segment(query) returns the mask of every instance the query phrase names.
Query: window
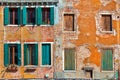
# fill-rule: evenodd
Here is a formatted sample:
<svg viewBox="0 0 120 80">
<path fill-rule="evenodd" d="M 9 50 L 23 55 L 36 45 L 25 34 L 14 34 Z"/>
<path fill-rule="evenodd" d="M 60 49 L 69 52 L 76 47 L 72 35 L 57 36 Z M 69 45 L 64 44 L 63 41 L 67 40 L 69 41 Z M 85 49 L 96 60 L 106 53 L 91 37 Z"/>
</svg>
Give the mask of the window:
<svg viewBox="0 0 120 80">
<path fill-rule="evenodd" d="M 35 23 L 35 8 L 27 8 L 27 24 L 31 24 L 34 25 Z"/>
<path fill-rule="evenodd" d="M 112 31 L 112 19 L 111 15 L 102 15 L 102 23 L 103 31 Z"/>
<path fill-rule="evenodd" d="M 4 44 L 4 64 L 6 67 L 11 64 L 20 65 L 21 65 L 21 45 L 19 44 Z"/>
<path fill-rule="evenodd" d="M 20 8 L 6 7 L 4 9 L 4 25 L 19 25 L 20 23 Z"/>
<path fill-rule="evenodd" d="M 54 7 L 49 7 L 51 8 L 47 7 L 49 8 L 42 8 L 42 24 L 45 25 L 47 24 L 54 25 Z"/>
<path fill-rule="evenodd" d="M 74 14 L 64 14 L 64 31 L 75 31 L 74 24 Z"/>
<path fill-rule="evenodd" d="M 102 60 L 102 70 L 105 71 L 109 71 L 113 70 L 113 50 L 111 49 L 103 49 Z"/>
<path fill-rule="evenodd" d="M 38 65 L 38 44 L 24 44 L 24 65 Z"/>
<path fill-rule="evenodd" d="M 42 44 L 42 65 L 51 65 L 51 44 L 48 43 L 44 44 L 46 43 Z"/>
<path fill-rule="evenodd" d="M 75 49 L 73 48 L 65 48 L 64 51 L 64 70 L 75 70 Z"/>
</svg>

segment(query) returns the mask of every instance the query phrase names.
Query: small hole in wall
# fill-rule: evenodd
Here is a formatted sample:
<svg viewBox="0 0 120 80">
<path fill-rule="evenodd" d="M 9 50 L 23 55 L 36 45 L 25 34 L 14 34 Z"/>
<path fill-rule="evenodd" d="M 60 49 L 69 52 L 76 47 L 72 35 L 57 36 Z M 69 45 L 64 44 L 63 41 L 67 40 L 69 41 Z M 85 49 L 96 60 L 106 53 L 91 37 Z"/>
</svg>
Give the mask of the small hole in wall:
<svg viewBox="0 0 120 80">
<path fill-rule="evenodd" d="M 120 16 L 117 16 L 118 20 L 120 17 Z"/>
</svg>

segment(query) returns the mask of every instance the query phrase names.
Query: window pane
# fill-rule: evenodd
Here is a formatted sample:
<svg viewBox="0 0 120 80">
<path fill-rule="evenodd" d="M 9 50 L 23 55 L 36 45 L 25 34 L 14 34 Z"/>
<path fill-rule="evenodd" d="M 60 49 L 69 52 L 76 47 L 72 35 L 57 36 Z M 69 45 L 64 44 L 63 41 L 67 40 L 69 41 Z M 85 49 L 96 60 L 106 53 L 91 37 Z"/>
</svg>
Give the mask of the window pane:
<svg viewBox="0 0 120 80">
<path fill-rule="evenodd" d="M 42 8 L 42 24 L 50 24 L 50 8 Z"/>
<path fill-rule="evenodd" d="M 27 8 L 27 23 L 29 24 L 33 24 L 31 25 L 35 24 L 35 8 Z"/>
<path fill-rule="evenodd" d="M 10 24 L 18 24 L 18 8 L 11 8 L 9 9 L 10 13 Z"/>
<path fill-rule="evenodd" d="M 10 64 L 18 64 L 18 50 L 17 45 L 15 45 L 11 44 L 9 47 L 9 51 L 10 57 L 9 55 L 10 59 Z"/>
<path fill-rule="evenodd" d="M 74 14 L 64 14 L 64 30 L 67 31 L 74 31 Z"/>
<path fill-rule="evenodd" d="M 65 48 L 64 59 L 64 69 L 67 70 L 75 70 L 75 49 L 73 48 Z"/>
</svg>

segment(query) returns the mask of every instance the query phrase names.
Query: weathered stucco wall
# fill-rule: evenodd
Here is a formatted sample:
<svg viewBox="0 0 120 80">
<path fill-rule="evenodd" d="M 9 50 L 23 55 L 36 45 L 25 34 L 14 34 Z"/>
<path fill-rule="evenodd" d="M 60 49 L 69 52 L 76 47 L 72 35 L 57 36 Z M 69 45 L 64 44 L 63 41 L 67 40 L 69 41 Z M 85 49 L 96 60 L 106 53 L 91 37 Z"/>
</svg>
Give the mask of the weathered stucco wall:
<svg viewBox="0 0 120 80">
<path fill-rule="evenodd" d="M 55 26 L 50 27 L 44 26 L 35 26 L 33 27 L 31 26 L 9 27 L 3 25 L 3 14 L 4 16 L 3 10 L 3 6 L 0 7 L 0 58 L 0 78 L 44 78 L 45 74 L 49 74 L 49 78 L 86 78 L 85 72 L 82 68 L 86 66 L 93 67 L 93 78 L 99 79 L 106 78 L 110 78 L 114 76 L 116 70 L 118 70 L 120 62 L 119 60 L 120 56 L 120 46 L 119 48 L 120 40 L 120 30 L 119 32 L 120 24 L 120 4 L 119 0 L 59 0 L 58 7 L 57 7 L 59 12 L 57 14 L 55 22 Z M 21 42 L 23 48 L 23 43 L 26 42 L 54 42 L 53 47 L 53 66 L 48 68 L 45 68 L 38 66 L 35 72 L 31 73 L 26 73 L 24 72 L 25 68 L 22 63 L 22 65 L 16 73 L 4 73 L 5 68 L 3 62 L 4 64 L 4 59 L 3 54 L 4 56 L 4 51 L 3 44 L 6 42 L 14 42 L 16 41 Z M 102 72 L 101 69 L 101 48 L 103 47 L 113 47 L 114 51 L 114 71 L 110 72 Z M 75 46 L 76 53 L 75 51 L 76 70 L 73 72 L 65 72 L 63 69 L 64 65 L 64 61 L 63 56 L 64 48 L 74 48 Z M 112 25 L 114 29 L 113 33 L 108 34 L 100 32 L 99 30 L 100 24 L 100 15 L 103 13 L 108 14 L 112 14 Z M 64 25 L 63 24 L 63 14 L 66 13 L 74 13 L 75 15 L 75 23 L 76 31 L 74 32 L 64 32 L 63 29 Z"/>
</svg>

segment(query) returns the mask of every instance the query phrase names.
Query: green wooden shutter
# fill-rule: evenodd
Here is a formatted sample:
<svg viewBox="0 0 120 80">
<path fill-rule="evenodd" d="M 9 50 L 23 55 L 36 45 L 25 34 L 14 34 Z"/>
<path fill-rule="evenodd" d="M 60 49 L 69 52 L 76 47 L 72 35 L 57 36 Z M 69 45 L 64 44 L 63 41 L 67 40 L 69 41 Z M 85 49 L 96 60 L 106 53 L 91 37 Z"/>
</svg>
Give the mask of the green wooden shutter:
<svg viewBox="0 0 120 80">
<path fill-rule="evenodd" d="M 51 45 L 49 44 L 43 44 L 42 47 L 42 65 L 51 65 Z"/>
<path fill-rule="evenodd" d="M 50 25 L 54 25 L 54 7 L 51 7 L 50 10 Z"/>
<path fill-rule="evenodd" d="M 46 65 L 46 48 L 45 50 L 46 47 L 43 43 L 42 46 L 42 65 Z"/>
<path fill-rule="evenodd" d="M 65 48 L 64 59 L 64 66 L 65 64 L 64 69 L 67 70 L 69 69 L 69 63 L 70 65 L 69 60 L 69 54 L 68 56 L 69 51 L 66 49 Z"/>
<path fill-rule="evenodd" d="M 35 53 L 35 57 L 34 60 L 35 58 L 34 62 L 35 60 L 35 65 L 38 65 L 38 44 L 35 44 L 35 50 L 34 55 Z"/>
<path fill-rule="evenodd" d="M 7 67 L 8 67 L 9 63 L 9 45 L 8 44 L 4 44 L 4 66 Z"/>
<path fill-rule="evenodd" d="M 21 44 L 16 45 L 18 46 L 18 65 L 21 66 Z"/>
<path fill-rule="evenodd" d="M 9 23 L 9 7 L 5 7 L 4 10 L 4 25 L 8 25 Z"/>
<path fill-rule="evenodd" d="M 18 25 L 22 24 L 21 23 L 21 8 L 19 6 L 18 11 Z"/>
<path fill-rule="evenodd" d="M 70 55 L 71 59 L 71 70 L 75 70 L 75 49 L 71 49 L 73 50 L 70 50 L 70 54 L 71 56 Z"/>
<path fill-rule="evenodd" d="M 65 58 L 64 63 L 65 66 L 64 67 L 65 70 L 75 70 L 75 49 L 65 49 L 65 53 L 64 54 Z"/>
<path fill-rule="evenodd" d="M 51 48 L 50 44 L 46 44 L 46 63 L 47 65 L 51 65 Z"/>
<path fill-rule="evenodd" d="M 37 10 L 37 25 L 41 25 L 42 23 L 42 11 L 41 7 L 38 7 Z"/>
<path fill-rule="evenodd" d="M 26 7 L 23 7 L 22 14 L 22 24 L 25 25 L 27 24 L 27 12 Z"/>
<path fill-rule="evenodd" d="M 27 44 L 24 44 L 24 65 L 27 65 L 27 46 L 28 48 Z"/>
<path fill-rule="evenodd" d="M 112 50 L 104 50 L 102 56 L 102 70 L 113 70 L 113 61 Z"/>
<path fill-rule="evenodd" d="M 108 70 L 113 70 L 113 61 L 112 50 L 109 50 L 108 53 Z"/>
</svg>

